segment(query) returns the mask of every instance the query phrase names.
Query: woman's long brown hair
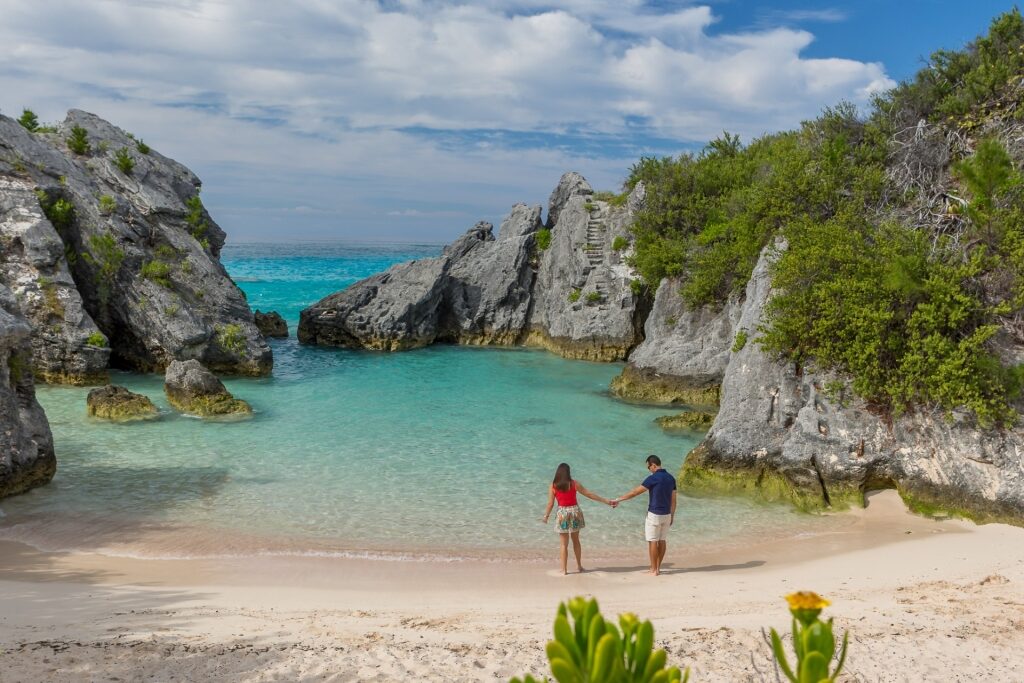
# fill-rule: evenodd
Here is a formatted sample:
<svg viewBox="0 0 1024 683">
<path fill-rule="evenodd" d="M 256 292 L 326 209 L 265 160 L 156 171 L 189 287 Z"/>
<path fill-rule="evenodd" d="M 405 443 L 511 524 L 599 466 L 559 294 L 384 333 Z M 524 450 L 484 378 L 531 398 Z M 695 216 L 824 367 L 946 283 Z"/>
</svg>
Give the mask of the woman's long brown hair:
<svg viewBox="0 0 1024 683">
<path fill-rule="evenodd" d="M 569 465 L 565 463 L 562 463 L 557 466 L 552 485 L 556 490 L 564 492 L 570 490 L 572 482 L 571 474 Z"/>
</svg>

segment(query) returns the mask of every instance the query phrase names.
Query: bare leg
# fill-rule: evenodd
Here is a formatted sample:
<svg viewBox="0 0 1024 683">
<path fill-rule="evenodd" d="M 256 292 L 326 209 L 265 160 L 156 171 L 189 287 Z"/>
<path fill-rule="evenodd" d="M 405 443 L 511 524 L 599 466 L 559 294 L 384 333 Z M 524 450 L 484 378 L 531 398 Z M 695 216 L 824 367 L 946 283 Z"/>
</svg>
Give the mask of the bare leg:
<svg viewBox="0 0 1024 683">
<path fill-rule="evenodd" d="M 655 541 L 648 542 L 649 550 L 650 567 L 649 572 L 654 575 L 657 575 L 659 548 L 659 542 Z"/>
<path fill-rule="evenodd" d="M 568 545 L 569 539 L 569 534 L 561 533 L 559 535 L 561 547 L 560 552 L 561 570 L 563 575 L 567 574 Z"/>
<path fill-rule="evenodd" d="M 571 539 L 579 573 L 584 571 L 581 561 L 581 544 L 579 538 L 579 532 L 571 532 Z"/>
<path fill-rule="evenodd" d="M 666 553 L 667 549 L 667 541 L 658 541 L 658 548 L 657 569 L 655 574 L 660 574 L 660 569 Z"/>
</svg>

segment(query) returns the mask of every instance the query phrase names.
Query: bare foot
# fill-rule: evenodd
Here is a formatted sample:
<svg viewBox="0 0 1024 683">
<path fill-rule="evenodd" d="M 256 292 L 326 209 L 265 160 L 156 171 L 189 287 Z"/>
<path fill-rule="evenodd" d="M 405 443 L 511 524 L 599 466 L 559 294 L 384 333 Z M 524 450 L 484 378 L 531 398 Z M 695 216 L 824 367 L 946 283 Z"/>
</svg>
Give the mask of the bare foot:
<svg viewBox="0 0 1024 683">
<path fill-rule="evenodd" d="M 578 566 L 578 571 L 579 573 L 583 573 L 586 571 L 582 566 Z"/>
</svg>

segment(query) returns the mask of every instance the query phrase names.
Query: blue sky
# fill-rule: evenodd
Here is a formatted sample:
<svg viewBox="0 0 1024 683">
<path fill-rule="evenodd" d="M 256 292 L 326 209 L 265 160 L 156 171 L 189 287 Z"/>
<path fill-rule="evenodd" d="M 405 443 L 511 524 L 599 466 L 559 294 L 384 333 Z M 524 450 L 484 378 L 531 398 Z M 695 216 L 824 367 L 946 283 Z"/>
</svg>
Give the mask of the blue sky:
<svg viewBox="0 0 1024 683">
<path fill-rule="evenodd" d="M 599 189 L 615 189 L 637 157 L 697 148 L 724 129 L 745 139 L 793 126 L 842 99 L 865 105 L 871 94 L 913 74 L 933 49 L 962 47 L 1014 3 L 979 0 L 862 0 L 858 2 L 611 0 L 480 0 L 470 3 L 423 0 L 133 0 L 0 0 L 0 112 L 16 117 L 27 106 L 49 122 L 73 107 L 98 113 L 196 171 L 204 181 L 203 200 L 233 241 L 310 239 L 447 242 L 481 219 L 498 223 L 514 202 L 543 203 L 564 170 L 579 170 Z"/>
</svg>

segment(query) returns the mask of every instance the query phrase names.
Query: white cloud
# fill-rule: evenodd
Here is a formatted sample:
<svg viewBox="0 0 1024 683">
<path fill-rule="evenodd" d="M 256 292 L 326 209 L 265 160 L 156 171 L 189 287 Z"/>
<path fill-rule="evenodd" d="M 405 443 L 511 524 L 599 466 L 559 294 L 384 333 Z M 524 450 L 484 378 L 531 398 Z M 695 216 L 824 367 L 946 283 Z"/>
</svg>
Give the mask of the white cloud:
<svg viewBox="0 0 1024 683">
<path fill-rule="evenodd" d="M 92 109 L 203 172 L 209 189 L 220 186 L 225 203 L 265 202 L 274 188 L 299 195 L 282 197 L 277 209 L 315 205 L 337 220 L 336 213 L 377 221 L 391 212 L 434 230 L 439 222 L 486 208 L 498 212 L 514 200 L 542 201 L 562 170 L 578 168 L 609 188 L 631 160 L 602 154 L 562 151 L 537 140 L 538 134 L 572 132 L 635 139 L 642 148 L 645 136 L 698 144 L 727 128 L 746 138 L 793 125 L 843 98 L 864 103 L 871 93 L 891 85 L 882 66 L 847 59 L 809 59 L 800 54 L 813 40 L 811 33 L 777 27 L 737 34 L 711 32 L 715 13 L 707 5 L 654 13 L 642 0 L 485 0 L 472 3 L 407 0 L 382 4 L 368 0 L 5 0 L 0 24 L 0 106 L 7 115 L 31 105 L 45 120 L 61 117 L 67 107 Z M 534 135 L 534 141 L 517 145 L 468 137 L 463 145 L 403 131 L 414 126 L 450 132 L 500 130 Z M 402 213 L 404 206 L 450 201 L 456 212 L 423 211 L 422 216 Z M 273 212 L 246 220 L 241 231 L 273 220 Z M 833 10 L 805 19 L 840 20 Z M 314 221 L 318 212 L 290 212 L 303 220 Z M 316 195 L 326 192 L 334 204 L 325 207 Z M 501 209 L 485 203 L 500 197 Z"/>
</svg>

